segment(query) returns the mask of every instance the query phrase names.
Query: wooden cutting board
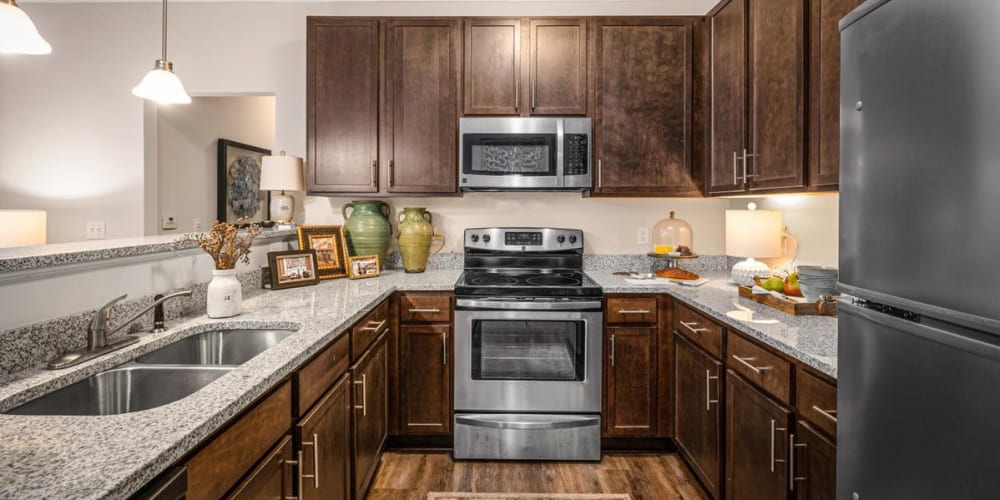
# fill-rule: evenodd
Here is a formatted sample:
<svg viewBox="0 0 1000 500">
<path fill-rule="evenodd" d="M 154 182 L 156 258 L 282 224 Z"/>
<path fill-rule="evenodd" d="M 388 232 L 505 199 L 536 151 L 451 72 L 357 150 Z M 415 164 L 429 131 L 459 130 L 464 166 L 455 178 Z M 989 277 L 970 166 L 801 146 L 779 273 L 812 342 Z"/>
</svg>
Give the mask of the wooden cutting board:
<svg viewBox="0 0 1000 500">
<path fill-rule="evenodd" d="M 785 298 L 780 298 L 770 294 L 761 294 L 757 295 L 753 294 L 750 286 L 739 286 L 739 297 L 746 298 L 792 315 L 809 315 L 836 316 L 838 312 L 837 301 L 821 302 L 799 302 Z"/>
</svg>

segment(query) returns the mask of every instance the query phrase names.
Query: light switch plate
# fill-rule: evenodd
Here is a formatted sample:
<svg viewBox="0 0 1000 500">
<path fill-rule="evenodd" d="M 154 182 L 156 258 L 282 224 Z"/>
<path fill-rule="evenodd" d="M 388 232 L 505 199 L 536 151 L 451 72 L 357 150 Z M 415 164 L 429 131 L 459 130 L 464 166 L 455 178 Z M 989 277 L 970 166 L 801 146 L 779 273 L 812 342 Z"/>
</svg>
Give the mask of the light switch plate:
<svg viewBox="0 0 1000 500">
<path fill-rule="evenodd" d="M 637 226 L 636 229 L 636 243 L 640 245 L 649 245 L 649 237 L 650 235 L 649 228 L 644 226 Z"/>
<path fill-rule="evenodd" d="M 91 240 L 98 240 L 106 238 L 106 221 L 99 220 L 86 221 L 86 239 Z"/>
<path fill-rule="evenodd" d="M 203 223 L 201 218 L 194 218 L 193 221 L 193 231 L 196 232 L 202 232 L 203 230 Z"/>
<path fill-rule="evenodd" d="M 162 218 L 161 229 L 164 230 L 176 230 L 178 226 L 175 218 L 171 216 L 167 216 Z"/>
</svg>

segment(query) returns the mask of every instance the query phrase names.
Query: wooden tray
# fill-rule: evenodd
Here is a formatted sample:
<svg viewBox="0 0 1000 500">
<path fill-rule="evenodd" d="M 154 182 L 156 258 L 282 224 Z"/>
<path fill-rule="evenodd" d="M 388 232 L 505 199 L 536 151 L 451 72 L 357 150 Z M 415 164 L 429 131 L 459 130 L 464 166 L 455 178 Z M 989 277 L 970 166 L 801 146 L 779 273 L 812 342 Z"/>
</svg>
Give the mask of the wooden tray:
<svg viewBox="0 0 1000 500">
<path fill-rule="evenodd" d="M 760 303 L 789 314 L 796 315 L 811 315 L 836 316 L 838 311 L 837 302 L 833 301 L 823 303 L 797 302 L 788 299 L 776 297 L 770 294 L 763 294 L 757 295 L 753 294 L 750 286 L 739 286 L 739 296 Z"/>
</svg>

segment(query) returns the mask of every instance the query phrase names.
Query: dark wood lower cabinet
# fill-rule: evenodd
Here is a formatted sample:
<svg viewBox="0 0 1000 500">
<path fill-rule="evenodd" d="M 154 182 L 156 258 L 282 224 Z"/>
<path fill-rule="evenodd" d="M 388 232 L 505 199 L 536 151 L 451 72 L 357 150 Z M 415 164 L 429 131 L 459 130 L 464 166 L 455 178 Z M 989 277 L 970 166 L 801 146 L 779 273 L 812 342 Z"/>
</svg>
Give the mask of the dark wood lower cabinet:
<svg viewBox="0 0 1000 500">
<path fill-rule="evenodd" d="M 733 372 L 728 370 L 726 378 L 727 382 L 726 469 L 726 499 L 771 500 L 787 499 L 789 495 L 788 462 L 791 445 L 789 434 L 792 412 L 758 391 Z"/>
<path fill-rule="evenodd" d="M 267 455 L 234 489 L 225 499 L 230 500 L 284 499 L 293 496 L 292 464 L 290 462 L 294 460 L 291 436 L 286 436 Z"/>
<path fill-rule="evenodd" d="M 451 326 L 447 324 L 430 324 L 428 325 L 400 325 L 399 330 L 399 368 L 400 402 L 399 415 L 401 432 L 405 434 L 447 434 L 451 432 L 451 404 L 452 392 L 451 359 Z"/>
<path fill-rule="evenodd" d="M 365 354 L 351 368 L 351 378 L 353 393 L 353 475 L 356 498 L 363 498 L 378 466 L 379 458 L 387 437 L 388 425 L 388 335 L 383 334 Z"/>
<path fill-rule="evenodd" d="M 722 384 L 720 379 L 723 371 L 722 364 L 675 332 L 674 337 L 675 365 L 675 442 L 692 468 L 702 481 L 711 495 L 717 499 L 721 490 L 722 438 L 722 412 L 720 406 Z"/>
<path fill-rule="evenodd" d="M 834 500 L 836 496 L 836 445 L 819 433 L 809 423 L 799 422 L 796 426 L 796 432 L 794 436 L 794 459 L 791 470 L 794 474 L 794 487 L 797 500 Z"/>
<path fill-rule="evenodd" d="M 605 350 L 607 354 L 605 364 L 606 410 L 606 436 L 655 436 L 657 431 L 657 391 L 656 387 L 657 343 L 657 329 L 654 325 L 646 327 L 608 327 L 605 332 L 606 340 Z"/>
<path fill-rule="evenodd" d="M 350 440 L 351 436 L 351 378 L 345 374 L 323 397 L 320 401 L 299 423 L 295 429 L 296 440 L 300 451 L 298 458 L 303 476 L 302 491 L 298 494 L 300 498 L 313 499 L 346 500 L 351 498 Z"/>
</svg>

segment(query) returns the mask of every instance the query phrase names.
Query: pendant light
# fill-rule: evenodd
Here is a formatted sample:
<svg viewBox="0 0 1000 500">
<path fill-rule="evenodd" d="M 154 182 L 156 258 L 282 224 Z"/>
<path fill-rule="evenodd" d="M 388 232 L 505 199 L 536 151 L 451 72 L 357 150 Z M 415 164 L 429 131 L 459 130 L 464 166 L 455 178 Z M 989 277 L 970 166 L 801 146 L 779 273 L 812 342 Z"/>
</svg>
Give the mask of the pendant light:
<svg viewBox="0 0 1000 500">
<path fill-rule="evenodd" d="M 0 0 L 0 54 L 22 54 L 39 55 L 50 54 L 52 50 L 50 44 L 44 40 L 29 17 L 17 4 L 15 0 Z"/>
<path fill-rule="evenodd" d="M 181 81 L 173 71 L 173 65 L 167 58 L 167 0 L 162 0 L 162 57 L 155 61 L 153 69 L 148 72 L 139 84 L 131 92 L 136 96 L 155 101 L 161 104 L 188 104 L 192 100 L 185 90 Z"/>
</svg>

